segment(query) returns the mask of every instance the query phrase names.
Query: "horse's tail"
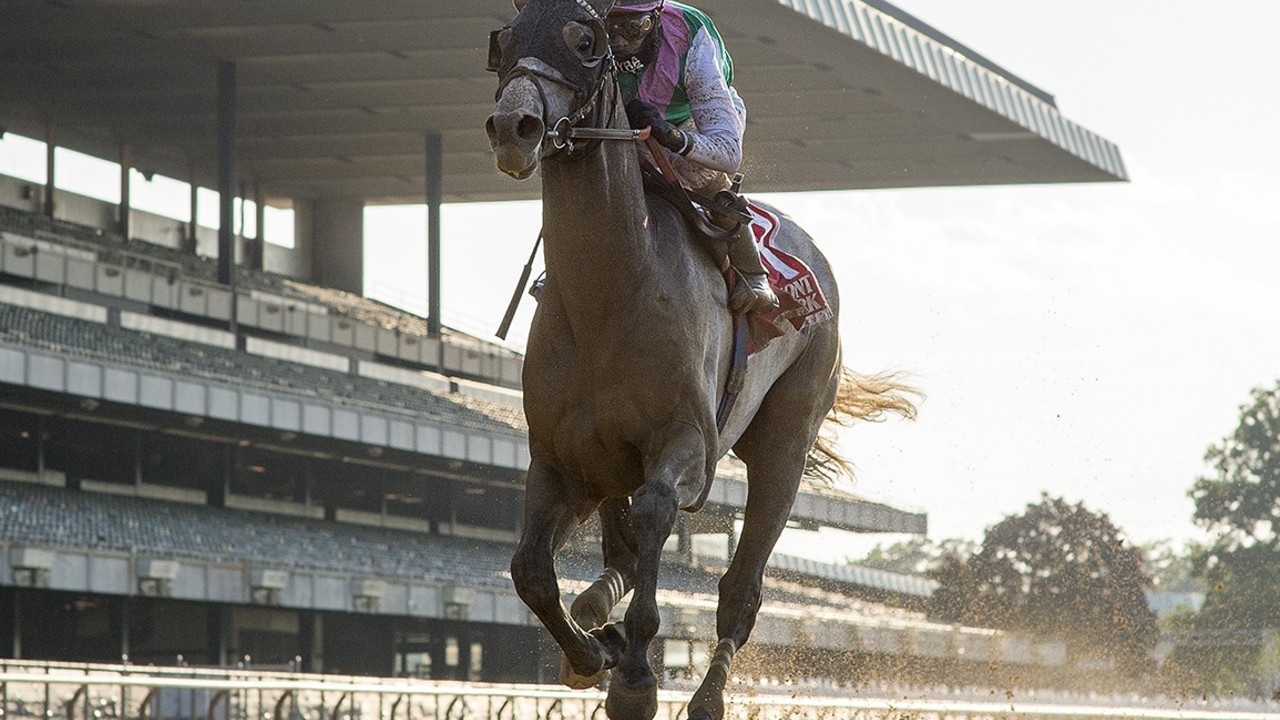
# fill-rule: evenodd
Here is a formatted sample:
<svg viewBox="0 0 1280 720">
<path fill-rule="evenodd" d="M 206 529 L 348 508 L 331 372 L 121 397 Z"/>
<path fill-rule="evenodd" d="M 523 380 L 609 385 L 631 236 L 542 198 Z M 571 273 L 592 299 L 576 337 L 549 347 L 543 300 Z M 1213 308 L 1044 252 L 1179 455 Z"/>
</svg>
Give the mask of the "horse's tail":
<svg viewBox="0 0 1280 720">
<path fill-rule="evenodd" d="M 909 419 L 914 419 L 917 413 L 915 399 L 924 399 L 924 392 L 904 382 L 902 373 L 890 373 L 863 375 L 843 367 L 835 401 L 824 423 L 824 431 L 829 431 L 832 425 L 849 426 L 858 420 L 876 422 L 884 420 L 888 412 Z M 807 458 L 805 475 L 830 484 L 842 477 L 851 477 L 853 470 L 852 464 L 838 452 L 834 438 L 830 432 L 819 433 Z"/>
</svg>

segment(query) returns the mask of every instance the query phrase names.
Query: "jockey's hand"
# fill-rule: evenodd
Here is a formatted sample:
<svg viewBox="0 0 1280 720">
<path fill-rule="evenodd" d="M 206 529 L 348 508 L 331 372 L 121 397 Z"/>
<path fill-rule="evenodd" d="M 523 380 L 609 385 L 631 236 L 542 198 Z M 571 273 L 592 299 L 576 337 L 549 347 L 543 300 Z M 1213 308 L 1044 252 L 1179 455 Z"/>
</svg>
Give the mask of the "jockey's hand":
<svg viewBox="0 0 1280 720">
<path fill-rule="evenodd" d="M 658 143 L 674 152 L 684 155 L 689 151 L 690 145 L 688 137 L 672 124 L 666 120 L 662 112 L 642 99 L 636 98 L 627 103 L 625 108 L 630 126 L 634 129 L 642 129 L 648 126 L 651 130 L 651 135 Z"/>
</svg>

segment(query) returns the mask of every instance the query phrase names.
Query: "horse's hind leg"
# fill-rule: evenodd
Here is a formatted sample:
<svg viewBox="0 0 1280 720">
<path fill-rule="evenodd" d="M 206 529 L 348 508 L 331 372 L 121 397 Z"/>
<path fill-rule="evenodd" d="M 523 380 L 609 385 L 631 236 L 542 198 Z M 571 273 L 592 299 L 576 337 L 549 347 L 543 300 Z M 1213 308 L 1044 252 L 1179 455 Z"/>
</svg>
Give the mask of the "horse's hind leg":
<svg viewBox="0 0 1280 720">
<path fill-rule="evenodd" d="M 595 581 L 575 599 L 570 608 L 570 615 L 582 628 L 591 629 L 603 627 L 608 621 L 611 611 L 634 585 L 635 571 L 635 541 L 629 525 L 630 498 L 606 498 L 597 509 L 601 524 L 603 557 L 605 569 Z M 563 684 L 576 689 L 585 689 L 598 685 L 604 678 L 604 671 L 592 676 L 581 676 L 573 672 L 568 660 L 564 658 L 561 665 L 560 679 Z"/>
<path fill-rule="evenodd" d="M 724 715 L 723 695 L 733 657 L 746 642 L 755 623 L 762 596 L 763 574 L 769 557 L 788 520 L 804 469 L 806 458 L 835 395 L 839 377 L 838 353 L 821 352 L 812 345 L 806 355 L 783 375 L 768 394 L 750 426 L 734 449 L 748 467 L 748 491 L 742 533 L 727 571 L 719 583 L 717 618 L 718 643 L 704 679 L 688 705 L 688 720 L 720 720 Z M 814 395 L 825 379 L 827 387 Z"/>
<path fill-rule="evenodd" d="M 597 502 L 585 496 L 580 487 L 567 482 L 547 462 L 534 458 L 526 478 L 525 527 L 511 564 L 513 582 L 519 596 L 539 618 L 560 646 L 574 671 L 581 676 L 592 676 L 613 665 L 620 647 L 608 648 L 574 621 L 564 607 L 554 565 L 554 555 L 567 541 L 573 530 L 590 514 Z"/>
</svg>

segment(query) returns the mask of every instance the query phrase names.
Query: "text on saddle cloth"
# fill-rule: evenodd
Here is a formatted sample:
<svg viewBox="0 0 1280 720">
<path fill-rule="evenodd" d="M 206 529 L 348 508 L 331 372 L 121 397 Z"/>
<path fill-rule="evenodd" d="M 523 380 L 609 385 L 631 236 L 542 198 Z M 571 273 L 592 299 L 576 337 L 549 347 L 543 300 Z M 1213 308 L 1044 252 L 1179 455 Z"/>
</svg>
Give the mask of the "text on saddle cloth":
<svg viewBox="0 0 1280 720">
<path fill-rule="evenodd" d="M 759 248 L 762 263 L 768 272 L 770 285 L 778 296 L 780 305 L 777 309 L 761 315 L 754 329 L 764 330 L 770 338 L 785 334 L 788 325 L 797 332 L 833 317 L 833 313 L 811 268 L 800 259 L 773 245 L 780 225 L 778 216 L 752 201 L 747 207 L 751 217 L 750 228 Z M 756 343 L 757 348 L 762 349 L 762 345 Z"/>
</svg>

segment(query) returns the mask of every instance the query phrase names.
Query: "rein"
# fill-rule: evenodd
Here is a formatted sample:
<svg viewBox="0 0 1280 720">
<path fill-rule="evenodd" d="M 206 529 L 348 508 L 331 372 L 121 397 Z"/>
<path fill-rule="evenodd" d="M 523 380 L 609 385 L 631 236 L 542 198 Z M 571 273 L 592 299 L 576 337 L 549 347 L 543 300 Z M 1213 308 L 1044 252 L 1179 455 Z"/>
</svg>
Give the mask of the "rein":
<svg viewBox="0 0 1280 720">
<path fill-rule="evenodd" d="M 742 221 L 731 230 L 715 227 L 697 210 L 666 155 L 664 149 L 651 134 L 651 128 L 633 129 L 598 127 L 615 115 L 621 92 L 616 78 L 619 68 L 605 36 L 604 19 L 584 0 L 576 0 L 593 18 L 598 48 L 603 37 L 603 52 L 582 61 L 583 67 L 600 69 L 591 89 L 586 93 L 556 69 L 548 65 L 547 69 L 518 62 L 500 78 L 495 100 L 499 99 L 510 83 L 519 78 L 528 78 L 537 91 L 542 107 L 544 130 L 543 141 L 572 158 L 577 148 L 575 141 L 586 141 L 588 151 L 607 141 L 645 142 L 675 200 L 674 204 L 682 216 L 696 231 L 712 241 L 727 242 L 735 238 Z M 743 385 L 749 351 L 747 322 L 740 314 L 732 317 L 732 342 L 728 376 L 715 416 L 717 431 L 723 433 Z M 547 122 L 548 103 L 543 81 L 568 88 L 581 103 L 574 111 L 552 123 Z M 533 261 L 543 238 L 541 230 L 496 334 L 505 339 L 531 273 Z M 490 69 L 496 71 L 501 55 L 498 51 L 498 30 L 490 35 Z M 734 277 L 729 270 L 725 275 L 727 289 L 732 292 Z M 579 126 L 590 115 L 595 126 Z M 603 99 L 607 92 L 609 96 L 608 109 Z"/>
<path fill-rule="evenodd" d="M 620 93 L 616 80 L 618 69 L 615 57 L 608 43 L 604 20 L 585 0 L 577 0 L 578 4 L 590 14 L 599 54 L 581 60 L 584 68 L 601 68 L 590 91 L 585 92 L 553 67 L 547 70 L 518 62 L 500 78 L 495 100 L 499 98 L 510 83 L 521 77 L 528 77 L 537 91 L 543 108 L 544 138 L 556 150 L 573 154 L 576 149 L 574 140 L 584 140 L 598 142 L 606 140 L 644 140 L 649 133 L 636 130 L 577 126 L 592 114 L 594 124 L 599 125 L 614 114 Z M 570 90 L 582 103 L 572 112 L 550 124 L 545 114 L 549 104 L 541 81 L 550 82 Z M 493 59 L 499 30 L 491 34 L 490 69 L 496 71 L 498 63 Z M 607 111 L 602 99 L 611 87 L 612 91 Z"/>
</svg>

